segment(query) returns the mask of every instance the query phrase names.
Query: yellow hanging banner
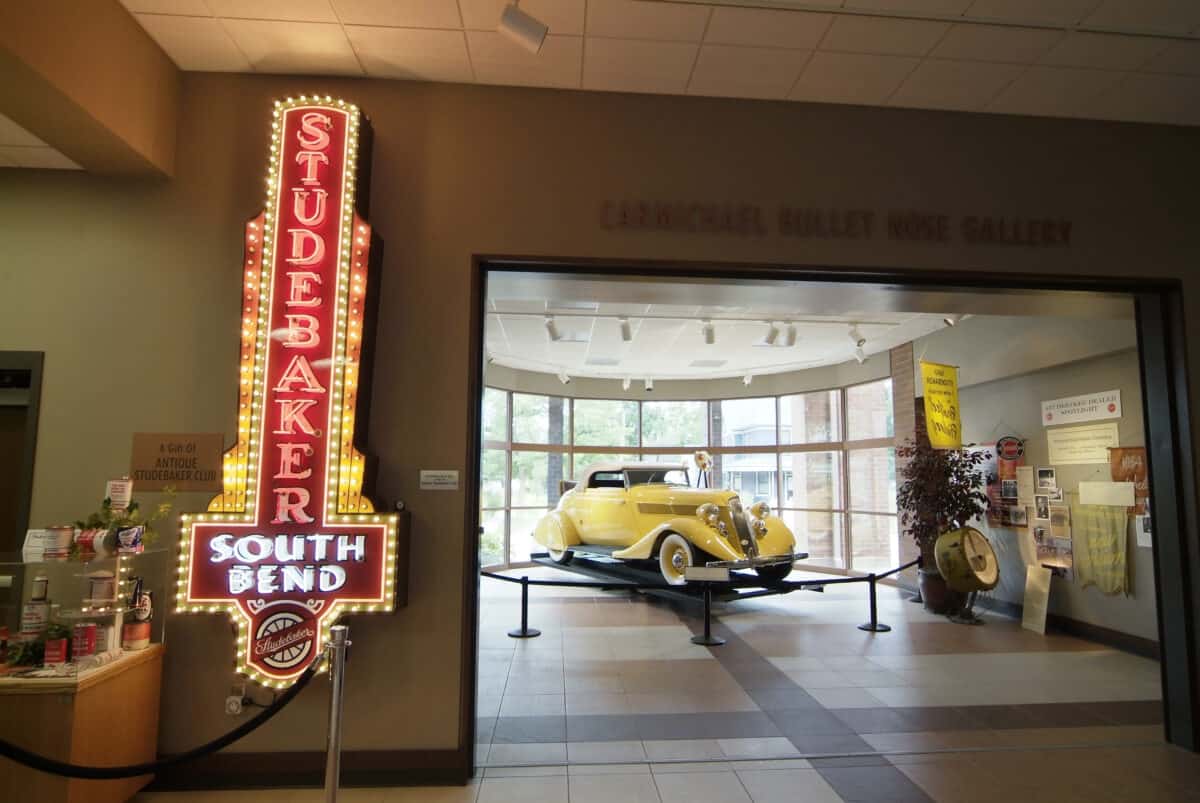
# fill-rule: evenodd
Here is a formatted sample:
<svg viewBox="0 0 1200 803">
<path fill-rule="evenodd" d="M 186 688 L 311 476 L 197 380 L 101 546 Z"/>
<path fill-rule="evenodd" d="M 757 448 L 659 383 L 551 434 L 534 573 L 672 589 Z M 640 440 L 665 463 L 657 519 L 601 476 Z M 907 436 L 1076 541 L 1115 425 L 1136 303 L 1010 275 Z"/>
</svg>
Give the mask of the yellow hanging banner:
<svg viewBox="0 0 1200 803">
<path fill-rule="evenodd" d="M 927 431 L 932 447 L 940 449 L 957 449 L 962 447 L 962 430 L 957 385 L 957 367 L 953 366 L 926 362 L 920 362 L 924 399 L 924 405 Z"/>
</svg>

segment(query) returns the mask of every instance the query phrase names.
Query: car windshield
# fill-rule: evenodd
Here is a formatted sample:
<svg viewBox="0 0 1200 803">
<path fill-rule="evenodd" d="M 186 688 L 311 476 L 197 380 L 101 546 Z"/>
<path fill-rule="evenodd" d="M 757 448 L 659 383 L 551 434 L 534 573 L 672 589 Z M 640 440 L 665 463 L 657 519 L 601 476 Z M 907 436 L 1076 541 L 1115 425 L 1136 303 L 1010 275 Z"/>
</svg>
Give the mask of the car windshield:
<svg viewBox="0 0 1200 803">
<path fill-rule="evenodd" d="M 688 471 L 678 468 L 654 468 L 652 469 L 626 469 L 629 486 L 645 484 L 662 484 L 682 486 L 690 486 Z"/>
</svg>

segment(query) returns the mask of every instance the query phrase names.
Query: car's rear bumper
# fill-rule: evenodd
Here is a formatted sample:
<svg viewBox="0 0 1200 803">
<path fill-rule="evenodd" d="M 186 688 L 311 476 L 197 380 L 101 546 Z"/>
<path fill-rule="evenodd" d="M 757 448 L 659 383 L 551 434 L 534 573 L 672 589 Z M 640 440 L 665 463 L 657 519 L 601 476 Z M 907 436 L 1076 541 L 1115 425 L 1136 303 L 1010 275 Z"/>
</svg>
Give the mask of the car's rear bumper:
<svg viewBox="0 0 1200 803">
<path fill-rule="evenodd" d="M 788 563 L 809 557 L 808 553 L 800 552 L 781 555 L 761 556 L 736 560 L 718 561 L 709 562 L 704 565 L 710 567 L 727 568 L 732 569 L 762 567 Z"/>
</svg>

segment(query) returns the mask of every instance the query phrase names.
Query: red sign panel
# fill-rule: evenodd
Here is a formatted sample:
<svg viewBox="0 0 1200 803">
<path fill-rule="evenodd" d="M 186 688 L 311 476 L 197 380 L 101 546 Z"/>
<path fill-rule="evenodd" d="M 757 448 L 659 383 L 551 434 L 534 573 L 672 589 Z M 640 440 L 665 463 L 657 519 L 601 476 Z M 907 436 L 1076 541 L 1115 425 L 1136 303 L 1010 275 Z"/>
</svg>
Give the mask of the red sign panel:
<svg viewBox="0 0 1200 803">
<path fill-rule="evenodd" d="M 225 453 L 223 492 L 211 501 L 207 513 L 182 516 L 178 610 L 229 613 L 238 625 L 237 669 L 268 685 L 285 686 L 301 674 L 320 653 L 331 625 L 346 611 L 393 610 L 397 517 L 378 514 L 362 492 L 363 455 L 353 446 L 371 229 L 355 212 L 360 112 L 343 101 L 302 97 L 275 104 L 266 210 L 246 225 L 237 443 Z"/>
</svg>

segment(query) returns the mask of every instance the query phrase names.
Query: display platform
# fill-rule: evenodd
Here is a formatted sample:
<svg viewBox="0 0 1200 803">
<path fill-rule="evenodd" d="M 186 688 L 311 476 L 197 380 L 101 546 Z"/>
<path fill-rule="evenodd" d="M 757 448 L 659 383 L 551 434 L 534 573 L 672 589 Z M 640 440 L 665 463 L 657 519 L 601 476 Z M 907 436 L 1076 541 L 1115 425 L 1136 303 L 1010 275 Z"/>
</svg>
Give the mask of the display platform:
<svg viewBox="0 0 1200 803">
<path fill-rule="evenodd" d="M 554 562 L 545 552 L 530 554 L 533 564 L 604 581 L 614 581 L 613 589 L 628 584 L 663 586 L 663 578 L 657 567 L 643 568 L 632 562 L 610 558 L 601 553 L 576 553 L 568 564 Z M 798 590 L 824 591 L 823 586 L 814 586 L 803 589 L 753 584 L 758 579 L 753 571 L 730 570 L 731 583 L 715 582 L 697 583 L 670 588 L 649 588 L 640 590 L 641 593 L 693 602 L 702 602 L 705 586 L 712 588 L 712 600 L 727 602 L 763 596 L 785 594 Z M 797 553 L 796 560 L 808 558 L 808 553 Z"/>
</svg>

